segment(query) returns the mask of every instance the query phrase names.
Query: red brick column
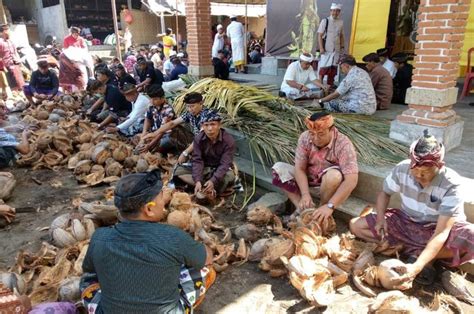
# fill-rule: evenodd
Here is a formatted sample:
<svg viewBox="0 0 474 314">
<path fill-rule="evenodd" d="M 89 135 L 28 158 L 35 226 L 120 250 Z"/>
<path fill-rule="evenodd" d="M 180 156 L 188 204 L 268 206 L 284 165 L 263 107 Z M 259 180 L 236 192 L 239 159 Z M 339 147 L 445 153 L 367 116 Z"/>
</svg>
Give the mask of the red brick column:
<svg viewBox="0 0 474 314">
<path fill-rule="evenodd" d="M 212 46 L 211 31 L 210 0 L 185 0 L 185 6 L 187 37 L 188 43 L 187 50 L 189 57 L 190 66 L 189 67 L 189 73 L 198 76 L 208 76 L 213 74 L 213 69 L 211 61 L 211 48 Z"/>
<path fill-rule="evenodd" d="M 460 144 L 462 136 L 463 123 L 452 108 L 457 99 L 456 81 L 459 71 L 459 64 L 471 0 L 421 0 L 418 13 L 419 13 L 418 33 L 415 54 L 412 87 L 407 91 L 406 102 L 409 106 L 392 124 L 390 137 L 406 143 L 410 143 L 421 135 L 423 130 L 427 128 L 440 140 L 444 142 L 447 149 L 454 148 Z"/>
</svg>

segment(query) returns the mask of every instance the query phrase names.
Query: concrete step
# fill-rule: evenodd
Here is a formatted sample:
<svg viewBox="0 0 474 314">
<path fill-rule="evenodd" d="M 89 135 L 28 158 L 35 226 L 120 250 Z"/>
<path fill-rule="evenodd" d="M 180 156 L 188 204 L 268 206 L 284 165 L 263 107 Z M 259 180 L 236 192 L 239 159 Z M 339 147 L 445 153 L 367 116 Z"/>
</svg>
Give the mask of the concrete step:
<svg viewBox="0 0 474 314">
<path fill-rule="evenodd" d="M 246 70 L 248 74 L 260 74 L 261 72 L 261 64 L 248 64 L 246 65 L 245 66 Z"/>
<path fill-rule="evenodd" d="M 359 179 L 358 184 L 351 196 L 344 204 L 340 206 L 340 211 L 353 217 L 358 216 L 361 210 L 368 204 L 375 204 L 377 193 L 382 190 L 383 184 L 383 180 L 390 171 L 390 167 L 371 167 L 364 165 L 360 165 Z M 267 166 L 263 166 L 257 162 L 252 163 L 245 154 L 242 154 L 244 149 L 240 149 L 240 156 L 233 157 L 238 166 L 240 171 L 246 175 L 251 177 L 255 174 L 256 185 L 257 185 L 267 190 L 281 193 L 280 189 L 272 185 L 272 177 L 271 168 Z M 468 178 L 464 178 L 465 182 L 464 187 L 467 191 L 463 192 L 467 199 L 464 205 L 468 222 L 474 222 L 474 204 L 472 192 L 474 185 L 474 180 Z M 391 198 L 390 207 L 400 208 L 400 198 L 398 194 Z M 467 190 L 472 190 L 469 196 Z"/>
</svg>

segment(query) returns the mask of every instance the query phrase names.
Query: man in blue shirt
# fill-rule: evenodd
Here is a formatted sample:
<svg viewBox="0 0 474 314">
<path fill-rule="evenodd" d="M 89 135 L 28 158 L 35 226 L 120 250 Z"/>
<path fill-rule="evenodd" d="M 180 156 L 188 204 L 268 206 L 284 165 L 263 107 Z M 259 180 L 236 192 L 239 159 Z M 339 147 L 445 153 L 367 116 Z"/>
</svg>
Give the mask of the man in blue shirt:
<svg viewBox="0 0 474 314">
<path fill-rule="evenodd" d="M 98 228 L 92 237 L 83 265 L 84 274 L 81 279 L 82 298 L 90 313 L 189 313 L 195 304 L 201 302 L 205 292 L 215 279 L 215 270 L 204 266 L 212 264 L 213 255 L 211 250 L 203 244 L 195 241 L 185 232 L 173 226 L 159 223 L 166 219 L 167 211 L 165 206 L 170 199 L 171 192 L 162 190 L 163 184 L 158 170 L 147 173 L 133 174 L 122 178 L 115 189 L 114 200 L 123 221 L 112 227 Z"/>
<path fill-rule="evenodd" d="M 182 63 L 180 58 L 177 57 L 171 61 L 174 66 L 174 68 L 171 72 L 169 79 L 169 81 L 171 81 L 179 79 L 179 75 L 186 74 L 188 73 L 188 68 L 184 65 Z"/>
<path fill-rule="evenodd" d="M 39 102 L 52 99 L 58 92 L 59 84 L 59 80 L 55 72 L 54 72 L 49 69 L 49 65 L 47 59 L 40 59 L 37 61 L 38 69 L 32 73 L 32 75 L 29 84 L 24 86 L 23 89 L 25 95 L 31 105 L 35 105 L 34 98 Z"/>
</svg>

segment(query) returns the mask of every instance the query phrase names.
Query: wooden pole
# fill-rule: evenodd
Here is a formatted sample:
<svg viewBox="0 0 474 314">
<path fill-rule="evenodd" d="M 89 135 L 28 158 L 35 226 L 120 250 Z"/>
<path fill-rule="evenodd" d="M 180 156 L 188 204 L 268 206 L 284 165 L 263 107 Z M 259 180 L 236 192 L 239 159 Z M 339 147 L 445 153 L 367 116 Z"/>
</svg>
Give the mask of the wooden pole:
<svg viewBox="0 0 474 314">
<path fill-rule="evenodd" d="M 178 9 L 178 0 L 176 0 L 175 2 L 175 6 L 176 12 L 175 10 L 176 26 L 176 38 L 177 46 L 180 46 L 178 45 L 179 35 L 179 26 Z"/>
<path fill-rule="evenodd" d="M 0 24 L 7 24 L 7 20 L 4 7 L 3 2 L 3 0 L 0 0 Z"/>
<path fill-rule="evenodd" d="M 245 0 L 245 25 L 244 44 L 244 50 L 245 48 L 244 60 L 245 64 L 247 64 L 248 48 L 248 41 L 247 37 L 248 29 L 248 9 L 247 0 Z"/>
<path fill-rule="evenodd" d="M 116 42 L 116 57 L 121 61 L 122 61 L 121 54 L 120 43 L 120 39 L 118 27 L 117 16 L 116 6 L 116 2 L 115 0 L 111 0 L 112 7 L 113 21 L 115 34 Z"/>
</svg>

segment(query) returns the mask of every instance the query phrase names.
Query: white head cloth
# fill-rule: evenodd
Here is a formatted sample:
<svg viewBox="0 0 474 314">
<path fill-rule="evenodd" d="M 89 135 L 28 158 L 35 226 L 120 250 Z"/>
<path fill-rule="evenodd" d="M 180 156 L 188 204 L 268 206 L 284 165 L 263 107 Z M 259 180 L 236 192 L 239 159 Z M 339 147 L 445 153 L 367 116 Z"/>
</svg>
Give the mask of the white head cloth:
<svg viewBox="0 0 474 314">
<path fill-rule="evenodd" d="M 313 60 L 313 56 L 311 54 L 308 56 L 303 55 L 305 54 L 301 54 L 299 58 L 302 61 L 308 62 L 312 62 Z"/>
<path fill-rule="evenodd" d="M 233 18 L 237 18 L 237 15 L 231 15 L 230 18 L 232 19 Z"/>
<path fill-rule="evenodd" d="M 223 29 L 223 25 L 219 24 L 218 26 L 217 24 L 217 29 Z"/>
<path fill-rule="evenodd" d="M 340 4 L 332 3 L 330 9 L 330 10 L 334 10 L 339 9 L 337 10 L 342 10 L 342 4 Z"/>
</svg>

